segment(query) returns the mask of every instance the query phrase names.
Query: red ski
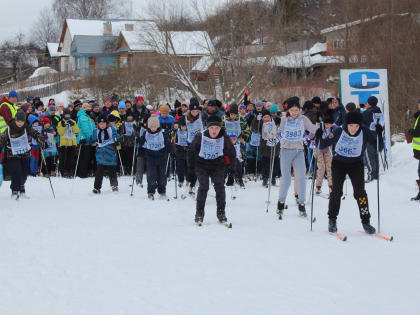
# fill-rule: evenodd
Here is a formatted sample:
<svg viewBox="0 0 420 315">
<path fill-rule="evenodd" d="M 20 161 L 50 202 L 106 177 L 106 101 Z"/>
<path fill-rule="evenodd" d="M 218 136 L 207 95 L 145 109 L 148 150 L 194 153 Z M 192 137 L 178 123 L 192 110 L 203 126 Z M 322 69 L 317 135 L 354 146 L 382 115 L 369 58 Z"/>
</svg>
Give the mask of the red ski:
<svg viewBox="0 0 420 315">
<path fill-rule="evenodd" d="M 373 236 L 375 236 L 379 238 L 390 242 L 393 241 L 393 236 L 390 236 L 390 237 L 377 233 L 371 235 Z M 364 231 L 359 230 L 358 232 L 362 233 L 363 234 L 369 235 L 371 234 L 368 234 Z"/>
</svg>

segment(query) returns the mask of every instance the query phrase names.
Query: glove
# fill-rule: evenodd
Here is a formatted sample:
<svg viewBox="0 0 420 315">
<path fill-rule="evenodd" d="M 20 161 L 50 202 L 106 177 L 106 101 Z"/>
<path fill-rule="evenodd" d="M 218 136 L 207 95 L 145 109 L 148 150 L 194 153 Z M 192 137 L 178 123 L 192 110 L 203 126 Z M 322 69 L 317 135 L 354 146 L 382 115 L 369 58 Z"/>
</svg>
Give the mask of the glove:
<svg viewBox="0 0 420 315">
<path fill-rule="evenodd" d="M 268 134 L 268 139 L 272 140 L 275 139 L 276 135 L 274 132 L 272 132 Z"/>
<path fill-rule="evenodd" d="M 262 114 L 261 113 L 257 115 L 257 119 L 259 122 L 262 118 Z"/>
<path fill-rule="evenodd" d="M 382 134 L 384 129 L 383 128 L 380 124 L 376 124 L 376 126 L 375 126 L 377 134 Z"/>
<path fill-rule="evenodd" d="M 410 129 L 407 131 L 410 136 L 413 137 L 414 137 L 415 133 L 415 130 L 414 129 Z"/>
<path fill-rule="evenodd" d="M 37 141 L 40 148 L 43 149 L 47 148 L 47 144 L 46 143 L 43 139 L 39 138 L 38 137 Z"/>
<path fill-rule="evenodd" d="M 61 120 L 61 123 L 62 127 L 66 127 L 67 123 L 66 124 L 65 120 Z"/>
<path fill-rule="evenodd" d="M 315 138 L 318 140 L 322 139 L 323 133 L 323 132 L 322 128 L 318 128 L 315 133 Z"/>
<path fill-rule="evenodd" d="M 70 126 L 74 126 L 75 123 L 71 120 L 68 121 L 70 122 L 68 122 Z"/>
<path fill-rule="evenodd" d="M 79 142 L 80 145 L 86 145 L 87 142 L 86 139 L 81 139 Z"/>
</svg>

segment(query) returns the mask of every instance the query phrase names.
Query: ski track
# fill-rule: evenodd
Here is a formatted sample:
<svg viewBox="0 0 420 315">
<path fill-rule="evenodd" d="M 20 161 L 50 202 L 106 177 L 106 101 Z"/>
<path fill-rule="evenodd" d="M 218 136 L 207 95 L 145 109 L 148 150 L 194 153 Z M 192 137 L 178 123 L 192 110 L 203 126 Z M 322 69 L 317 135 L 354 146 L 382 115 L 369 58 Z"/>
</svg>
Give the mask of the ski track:
<svg viewBox="0 0 420 315">
<path fill-rule="evenodd" d="M 203 227 L 194 226 L 195 201 L 190 198 L 180 199 L 183 188 L 178 189 L 178 199 L 174 200 L 174 181 L 168 182 L 167 193 L 171 200 L 147 200 L 146 188 L 134 187 L 134 197 L 129 197 L 131 177 L 118 178 L 120 191 L 117 195 L 110 193 L 109 179 L 104 179 L 102 196 L 89 196 L 94 179 L 77 179 L 71 193 L 71 179 L 52 178 L 57 199 L 53 201 L 48 179 L 28 177 L 27 192 L 31 199 L 15 201 L 10 199 L 9 182 L 4 182 L 0 192 L 0 314 L 113 314 L 241 314 L 419 314 L 417 302 L 420 258 L 419 239 L 420 204 L 408 201 L 414 194 L 417 165 L 407 144 L 398 144 L 393 147 L 394 167 L 381 177 L 381 233 L 395 237 L 392 243 L 358 233 L 361 227 L 357 208 L 350 185 L 338 219 L 339 232 L 349 237 L 346 243 L 327 233 L 327 217 L 328 199 L 314 197 L 314 210 L 317 220 L 310 233 L 310 222 L 299 218 L 291 189 L 283 219 L 278 221 L 276 211 L 278 187 L 273 188 L 269 213 L 265 213 L 267 192 L 260 183 L 248 182 L 246 190 L 237 189 L 237 200 L 230 200 L 231 191 L 227 189 L 227 216 L 234 226 L 229 230 L 217 223 L 215 198 L 208 197 Z M 367 185 L 373 226 L 377 227 L 376 181 Z M 306 212 L 310 215 L 309 193 Z"/>
</svg>

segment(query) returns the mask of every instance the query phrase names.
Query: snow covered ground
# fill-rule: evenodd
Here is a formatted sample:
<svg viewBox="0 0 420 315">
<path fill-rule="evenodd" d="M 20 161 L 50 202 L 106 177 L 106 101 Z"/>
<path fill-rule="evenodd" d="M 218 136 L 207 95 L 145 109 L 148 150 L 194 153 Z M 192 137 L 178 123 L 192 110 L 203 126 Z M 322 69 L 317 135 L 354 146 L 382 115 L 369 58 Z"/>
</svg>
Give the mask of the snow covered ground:
<svg viewBox="0 0 420 315">
<path fill-rule="evenodd" d="M 339 231 L 348 236 L 348 242 L 342 242 L 327 233 L 327 200 L 316 196 L 314 204 L 317 220 L 311 233 L 309 222 L 298 217 L 291 192 L 284 221 L 276 219 L 275 208 L 278 187 L 275 188 L 269 213 L 265 212 L 266 189 L 255 183 L 248 183 L 246 190 L 239 191 L 237 200 L 227 200 L 227 216 L 233 223 L 233 229 L 228 229 L 216 223 L 214 198 L 209 195 L 204 225 L 200 228 L 193 224 L 195 208 L 193 199 L 174 200 L 174 182 L 168 182 L 168 191 L 171 201 L 147 201 L 145 189 L 135 188 L 135 197 L 129 197 L 129 177 L 119 179 L 120 191 L 118 195 L 111 194 L 108 180 L 104 181 L 103 195 L 97 197 L 89 196 L 94 180 L 52 178 L 57 198 L 53 201 L 47 178 L 30 178 L 26 187 L 31 200 L 11 201 L 7 181 L 0 190 L 0 314 L 183 314 L 241 314 L 418 314 L 418 296 L 420 255 L 419 238 L 420 204 L 408 201 L 414 194 L 417 165 L 409 145 L 400 143 L 393 146 L 394 166 L 381 179 L 381 203 L 382 233 L 395 235 L 392 243 L 358 233 L 361 228 L 356 204 L 349 184 L 348 197 L 343 201 L 338 223 Z M 376 182 L 367 185 L 373 225 L 377 226 Z M 232 192 L 227 188 L 228 198 Z"/>
</svg>

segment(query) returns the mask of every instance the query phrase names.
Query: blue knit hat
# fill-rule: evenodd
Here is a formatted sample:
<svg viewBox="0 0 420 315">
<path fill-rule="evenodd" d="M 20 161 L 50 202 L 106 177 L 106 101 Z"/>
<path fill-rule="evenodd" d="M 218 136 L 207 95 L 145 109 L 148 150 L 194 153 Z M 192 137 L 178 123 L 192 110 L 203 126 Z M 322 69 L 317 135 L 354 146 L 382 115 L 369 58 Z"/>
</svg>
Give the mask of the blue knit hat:
<svg viewBox="0 0 420 315">
<path fill-rule="evenodd" d="M 8 95 L 9 100 L 11 98 L 18 98 L 18 94 L 15 90 L 11 90 Z"/>
<path fill-rule="evenodd" d="M 33 124 L 34 123 L 37 121 L 39 122 L 39 121 L 38 117 L 37 117 L 33 115 L 29 117 L 28 120 L 31 127 Z"/>
<path fill-rule="evenodd" d="M 118 110 L 121 109 L 127 109 L 126 105 L 124 101 L 120 101 L 118 106 Z"/>
<path fill-rule="evenodd" d="M 277 105 L 275 104 L 274 104 L 270 106 L 270 113 L 278 113 L 279 110 Z"/>
</svg>

